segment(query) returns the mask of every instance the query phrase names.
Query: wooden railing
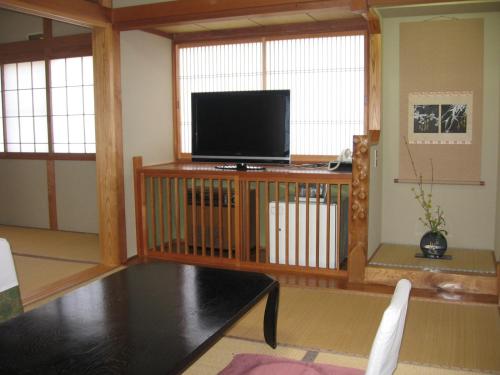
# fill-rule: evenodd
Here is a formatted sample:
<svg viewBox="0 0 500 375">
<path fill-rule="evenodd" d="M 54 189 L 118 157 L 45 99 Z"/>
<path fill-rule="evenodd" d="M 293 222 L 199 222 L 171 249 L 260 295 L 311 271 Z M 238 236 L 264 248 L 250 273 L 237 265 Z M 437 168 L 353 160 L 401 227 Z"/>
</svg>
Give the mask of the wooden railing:
<svg viewBox="0 0 500 375">
<path fill-rule="evenodd" d="M 330 274 L 346 275 L 348 250 L 349 200 L 351 193 L 351 174 L 289 167 L 272 167 L 260 172 L 219 171 L 209 164 L 172 163 L 163 165 L 142 167 L 141 158 L 135 158 L 136 201 L 136 214 L 138 226 L 138 245 L 140 255 L 190 263 L 224 266 L 255 270 L 287 270 L 313 272 L 317 274 Z"/>
<path fill-rule="evenodd" d="M 211 164 L 174 163 L 154 166 L 143 166 L 141 157 L 134 157 L 137 236 L 137 245 L 139 256 L 164 259 L 181 262 L 260 271 L 283 271 L 304 272 L 311 275 L 346 276 L 353 282 L 363 282 L 367 256 L 368 230 L 369 156 L 369 141 L 367 136 L 355 136 L 353 140 L 353 158 L 352 173 L 336 173 L 321 169 L 311 170 L 293 167 L 270 167 L 263 171 L 240 172 L 215 169 Z"/>
</svg>

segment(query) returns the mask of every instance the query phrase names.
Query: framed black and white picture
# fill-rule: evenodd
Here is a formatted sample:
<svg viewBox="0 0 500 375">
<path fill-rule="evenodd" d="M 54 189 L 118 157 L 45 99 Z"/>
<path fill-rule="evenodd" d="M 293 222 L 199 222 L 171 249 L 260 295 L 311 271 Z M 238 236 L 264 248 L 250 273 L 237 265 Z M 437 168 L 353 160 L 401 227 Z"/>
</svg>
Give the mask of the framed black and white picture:
<svg viewBox="0 0 500 375">
<path fill-rule="evenodd" d="M 409 143 L 418 144 L 470 144 L 472 140 L 472 110 L 473 96 L 472 92 L 422 92 L 418 93 L 409 93 L 409 99 L 408 122 L 408 139 Z"/>
</svg>

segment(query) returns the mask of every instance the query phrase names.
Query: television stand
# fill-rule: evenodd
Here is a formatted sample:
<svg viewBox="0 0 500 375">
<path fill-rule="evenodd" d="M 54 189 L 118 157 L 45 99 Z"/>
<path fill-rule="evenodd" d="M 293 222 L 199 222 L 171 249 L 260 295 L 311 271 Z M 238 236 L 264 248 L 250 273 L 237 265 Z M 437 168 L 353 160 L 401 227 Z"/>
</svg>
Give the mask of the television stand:
<svg viewBox="0 0 500 375">
<path fill-rule="evenodd" d="M 260 171 L 265 170 L 265 167 L 261 166 L 255 166 L 249 165 L 245 163 L 235 163 L 237 164 L 232 164 L 217 166 L 215 166 L 216 169 L 227 170 L 233 170 L 244 171 L 251 170 Z"/>
</svg>

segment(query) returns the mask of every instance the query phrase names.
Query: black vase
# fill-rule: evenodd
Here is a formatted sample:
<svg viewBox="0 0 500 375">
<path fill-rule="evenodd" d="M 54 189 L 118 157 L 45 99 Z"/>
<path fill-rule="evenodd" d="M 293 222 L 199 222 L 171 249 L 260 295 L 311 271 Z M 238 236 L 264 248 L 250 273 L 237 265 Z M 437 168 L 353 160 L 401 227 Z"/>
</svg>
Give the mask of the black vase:
<svg viewBox="0 0 500 375">
<path fill-rule="evenodd" d="M 422 237 L 420 243 L 420 247 L 423 253 L 426 258 L 441 258 L 447 250 L 447 241 L 444 235 L 440 232 L 427 231 Z"/>
</svg>

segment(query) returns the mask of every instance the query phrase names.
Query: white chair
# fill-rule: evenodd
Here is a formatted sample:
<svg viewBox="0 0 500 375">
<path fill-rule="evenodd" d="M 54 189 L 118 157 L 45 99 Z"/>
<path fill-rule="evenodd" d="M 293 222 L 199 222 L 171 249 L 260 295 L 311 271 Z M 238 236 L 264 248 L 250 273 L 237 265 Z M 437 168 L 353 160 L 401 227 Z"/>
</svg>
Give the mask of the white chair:
<svg viewBox="0 0 500 375">
<path fill-rule="evenodd" d="M 411 288 L 411 282 L 405 279 L 401 279 L 397 284 L 390 304 L 387 308 L 384 313 L 372 346 L 366 371 L 366 375 L 391 375 L 396 370 L 405 323 L 408 301 Z"/>
<path fill-rule="evenodd" d="M 23 311 L 22 307 L 18 281 L 12 255 L 10 246 L 7 240 L 0 238 L 0 322 L 8 319 L 22 312 Z"/>
<path fill-rule="evenodd" d="M 255 354 L 237 354 L 232 361 L 219 375 L 248 375 L 252 374 L 267 375 L 300 375 L 306 373 L 315 373 L 341 375 L 391 375 L 396 370 L 405 321 L 411 284 L 407 279 L 403 279 L 398 282 L 389 306 L 385 310 L 371 349 L 366 373 L 360 369 L 314 363 L 310 363 L 271 356 Z"/>
</svg>

